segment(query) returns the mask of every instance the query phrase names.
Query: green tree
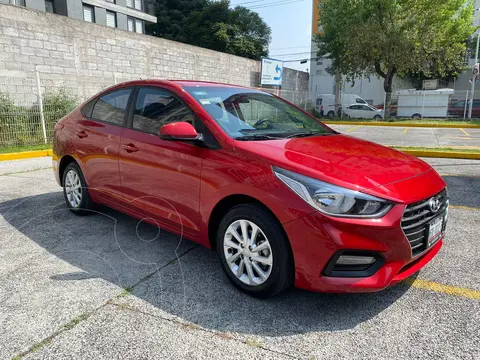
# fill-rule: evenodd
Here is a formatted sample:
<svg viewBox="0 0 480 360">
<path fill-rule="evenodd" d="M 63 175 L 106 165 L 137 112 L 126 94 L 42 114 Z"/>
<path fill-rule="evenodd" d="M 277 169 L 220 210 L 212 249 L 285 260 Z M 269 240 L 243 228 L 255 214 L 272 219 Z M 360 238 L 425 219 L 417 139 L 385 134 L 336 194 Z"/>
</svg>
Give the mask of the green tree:
<svg viewBox="0 0 480 360">
<path fill-rule="evenodd" d="M 468 40 L 475 30 L 473 24 L 473 0 L 323 0 L 320 5 L 320 22 L 324 32 L 315 38 L 319 49 L 318 56 L 327 56 L 333 60 L 333 69 L 352 78 L 376 74 L 384 79 L 384 89 L 387 94 L 387 107 L 390 103 L 393 79 L 396 74 L 401 77 L 410 74 L 422 74 L 426 77 L 443 77 L 460 71 L 464 65 Z"/>
<path fill-rule="evenodd" d="M 229 0 L 216 1 L 208 0 L 152 0 L 155 6 L 157 19 L 157 24 L 147 25 L 146 32 L 151 35 L 194 45 L 249 58 L 256 59 L 268 55 L 268 46 L 271 39 L 271 30 L 258 14 L 244 7 L 238 6 L 231 10 Z"/>
</svg>

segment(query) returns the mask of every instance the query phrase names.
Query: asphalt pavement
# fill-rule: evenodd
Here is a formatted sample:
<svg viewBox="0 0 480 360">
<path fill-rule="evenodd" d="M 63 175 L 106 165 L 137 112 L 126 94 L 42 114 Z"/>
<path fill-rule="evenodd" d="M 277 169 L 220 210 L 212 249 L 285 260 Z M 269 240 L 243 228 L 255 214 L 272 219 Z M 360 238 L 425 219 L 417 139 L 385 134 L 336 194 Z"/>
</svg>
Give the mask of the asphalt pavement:
<svg viewBox="0 0 480 360">
<path fill-rule="evenodd" d="M 480 128 L 467 129 L 455 128 L 432 128 L 402 127 L 351 125 L 334 125 L 330 124 L 329 126 L 334 129 L 345 134 L 382 144 L 382 145 L 397 146 L 437 147 L 480 148 Z"/>
<path fill-rule="evenodd" d="M 49 157 L 0 163 L 0 359 L 129 359 L 165 358 L 218 359 L 371 359 L 476 359 L 480 358 L 480 206 L 480 160 L 426 159 L 447 180 L 451 201 L 447 238 L 438 256 L 413 278 L 378 293 L 368 294 L 324 294 L 295 290 L 273 299 L 261 300 L 250 298 L 231 286 L 222 271 L 214 252 L 110 209 L 102 208 L 87 217 L 77 217 L 66 209 L 61 191 L 54 179 Z"/>
</svg>

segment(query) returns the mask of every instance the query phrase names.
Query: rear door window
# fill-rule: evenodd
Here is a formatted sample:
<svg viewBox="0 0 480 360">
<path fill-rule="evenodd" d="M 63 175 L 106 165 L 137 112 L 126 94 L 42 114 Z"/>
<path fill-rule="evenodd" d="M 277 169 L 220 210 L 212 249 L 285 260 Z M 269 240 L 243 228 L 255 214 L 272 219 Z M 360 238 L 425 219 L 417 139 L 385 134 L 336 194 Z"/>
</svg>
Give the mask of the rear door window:
<svg viewBox="0 0 480 360">
<path fill-rule="evenodd" d="M 109 93 L 100 97 L 93 107 L 92 115 L 91 116 L 93 119 L 109 123 L 122 126 L 124 125 L 126 108 L 127 108 L 129 98 L 131 94 L 132 89 L 121 89 Z"/>
</svg>

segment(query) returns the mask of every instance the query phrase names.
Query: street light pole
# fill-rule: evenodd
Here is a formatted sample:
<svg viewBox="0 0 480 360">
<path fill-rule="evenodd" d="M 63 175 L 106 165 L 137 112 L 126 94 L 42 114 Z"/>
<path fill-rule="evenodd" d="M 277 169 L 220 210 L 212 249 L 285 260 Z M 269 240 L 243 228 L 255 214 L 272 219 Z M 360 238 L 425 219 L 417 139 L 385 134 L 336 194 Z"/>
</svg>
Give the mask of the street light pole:
<svg viewBox="0 0 480 360">
<path fill-rule="evenodd" d="M 469 106 L 469 111 L 468 118 L 471 119 L 472 117 L 472 113 L 474 97 L 475 85 L 476 80 L 476 76 L 473 76 L 472 80 L 471 91 L 471 100 Z M 475 64 L 478 62 L 479 49 L 480 41 L 480 31 L 478 35 L 477 36 L 476 52 L 474 65 Z"/>
<path fill-rule="evenodd" d="M 475 85 L 476 80 L 476 76 L 473 76 L 472 78 L 471 93 L 471 98 L 469 106 L 469 110 L 468 117 L 470 120 L 472 117 L 472 113 L 474 97 Z M 479 53 L 480 37 L 480 33 L 479 31 L 477 35 L 476 52 L 474 65 L 477 64 L 478 60 Z M 475 9 L 475 11 L 476 11 L 480 10 L 480 9 Z"/>
</svg>

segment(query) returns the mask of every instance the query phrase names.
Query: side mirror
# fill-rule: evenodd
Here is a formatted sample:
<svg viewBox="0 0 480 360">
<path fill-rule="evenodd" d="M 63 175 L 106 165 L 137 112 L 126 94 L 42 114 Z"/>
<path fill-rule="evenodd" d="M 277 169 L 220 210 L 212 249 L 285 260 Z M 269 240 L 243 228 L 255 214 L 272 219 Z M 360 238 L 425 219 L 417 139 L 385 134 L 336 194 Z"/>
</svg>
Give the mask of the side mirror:
<svg viewBox="0 0 480 360">
<path fill-rule="evenodd" d="M 190 123 L 186 122 L 174 122 L 165 125 L 161 127 L 158 134 L 162 139 L 167 140 L 192 141 L 202 140 L 202 135 L 197 133 L 195 129 Z"/>
</svg>

